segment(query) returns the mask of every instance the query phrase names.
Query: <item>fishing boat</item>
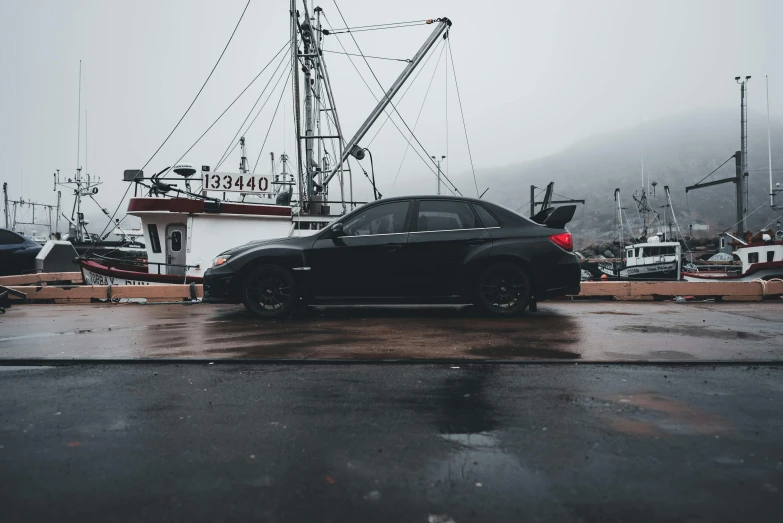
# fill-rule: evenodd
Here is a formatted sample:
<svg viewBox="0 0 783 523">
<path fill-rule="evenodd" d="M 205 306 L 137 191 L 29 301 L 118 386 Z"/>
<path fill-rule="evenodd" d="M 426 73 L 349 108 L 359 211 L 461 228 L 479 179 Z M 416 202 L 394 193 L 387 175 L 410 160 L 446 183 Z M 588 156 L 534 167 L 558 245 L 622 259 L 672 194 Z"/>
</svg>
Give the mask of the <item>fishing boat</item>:
<svg viewBox="0 0 783 523">
<path fill-rule="evenodd" d="M 741 261 L 741 266 L 710 267 L 706 270 L 701 270 L 696 266 L 689 266 L 682 274 L 684 280 L 701 282 L 720 281 L 750 281 L 758 279 L 768 280 L 775 278 L 783 278 L 783 230 L 774 231 L 764 231 L 752 236 L 749 243 L 734 237 L 739 247 L 733 251 L 733 255 Z"/>
<path fill-rule="evenodd" d="M 652 223 L 649 218 L 651 214 L 654 220 L 658 220 L 658 213 L 650 208 L 645 187 L 643 186 L 641 192 L 634 195 L 641 221 L 640 241 L 626 245 L 623 239 L 623 228 L 629 224 L 623 222 L 623 209 L 620 198 L 620 188 L 615 190 L 615 200 L 617 204 L 617 219 L 620 242 L 622 252 L 620 261 L 606 261 L 598 264 L 599 271 L 608 278 L 623 280 L 679 280 L 682 267 L 682 248 L 679 241 L 667 241 L 666 230 L 656 235 L 648 236 L 649 229 Z M 668 185 L 665 188 L 668 204 L 664 207 L 671 208 L 671 200 Z"/>
</svg>

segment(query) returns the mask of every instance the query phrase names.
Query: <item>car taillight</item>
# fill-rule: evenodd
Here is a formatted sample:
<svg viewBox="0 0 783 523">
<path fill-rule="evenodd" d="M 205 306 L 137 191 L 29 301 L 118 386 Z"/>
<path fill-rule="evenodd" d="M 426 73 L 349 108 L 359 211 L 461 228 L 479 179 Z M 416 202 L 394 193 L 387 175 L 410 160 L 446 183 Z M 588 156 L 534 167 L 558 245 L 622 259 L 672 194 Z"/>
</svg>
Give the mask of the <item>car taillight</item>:
<svg viewBox="0 0 783 523">
<path fill-rule="evenodd" d="M 573 241 L 571 233 L 566 232 L 549 236 L 549 239 L 554 243 L 565 250 L 572 251 L 573 247 Z"/>
</svg>

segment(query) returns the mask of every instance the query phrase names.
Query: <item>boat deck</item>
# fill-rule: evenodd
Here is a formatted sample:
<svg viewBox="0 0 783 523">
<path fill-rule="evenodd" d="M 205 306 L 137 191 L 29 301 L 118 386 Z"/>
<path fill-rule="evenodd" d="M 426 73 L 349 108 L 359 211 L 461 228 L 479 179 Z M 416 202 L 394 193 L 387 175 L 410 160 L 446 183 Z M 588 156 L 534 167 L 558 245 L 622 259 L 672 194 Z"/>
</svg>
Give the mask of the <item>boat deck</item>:
<svg viewBox="0 0 783 523">
<path fill-rule="evenodd" d="M 736 303 L 549 302 L 539 305 L 539 312 L 512 319 L 483 317 L 475 308 L 462 306 L 336 307 L 310 308 L 307 314 L 280 321 L 262 321 L 247 314 L 242 306 L 195 304 L 191 305 L 139 304 L 28 305 L 13 307 L 0 317 L 0 359 L 23 360 L 127 360 L 148 359 L 225 360 L 447 360 L 560 360 L 577 362 L 646 361 L 783 361 L 783 301 Z"/>
</svg>

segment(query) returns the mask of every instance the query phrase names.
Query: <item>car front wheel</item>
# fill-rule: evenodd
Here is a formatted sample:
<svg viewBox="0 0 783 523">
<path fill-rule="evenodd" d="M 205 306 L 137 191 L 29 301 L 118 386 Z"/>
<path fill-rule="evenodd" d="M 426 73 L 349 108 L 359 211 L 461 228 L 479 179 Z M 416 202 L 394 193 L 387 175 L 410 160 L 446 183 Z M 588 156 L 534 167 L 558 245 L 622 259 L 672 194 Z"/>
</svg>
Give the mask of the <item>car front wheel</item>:
<svg viewBox="0 0 783 523">
<path fill-rule="evenodd" d="M 478 276 L 476 286 L 477 305 L 490 314 L 498 316 L 510 316 L 521 313 L 529 304 L 531 295 L 530 280 L 524 269 L 512 263 L 506 262 L 498 262 L 487 266 Z"/>
<path fill-rule="evenodd" d="M 296 303 L 296 297 L 295 281 L 291 273 L 283 267 L 276 265 L 266 264 L 253 267 L 245 277 L 242 284 L 242 300 L 247 310 L 262 318 L 280 318 L 290 314 Z"/>
</svg>

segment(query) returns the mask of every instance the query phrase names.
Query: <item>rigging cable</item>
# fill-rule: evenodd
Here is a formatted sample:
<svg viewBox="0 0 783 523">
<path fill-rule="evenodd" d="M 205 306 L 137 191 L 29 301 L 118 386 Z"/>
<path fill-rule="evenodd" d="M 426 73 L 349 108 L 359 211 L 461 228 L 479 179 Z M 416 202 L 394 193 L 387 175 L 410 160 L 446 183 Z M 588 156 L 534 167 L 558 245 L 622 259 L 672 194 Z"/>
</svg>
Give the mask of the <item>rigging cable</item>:
<svg viewBox="0 0 783 523">
<path fill-rule="evenodd" d="M 224 152 L 220 159 L 216 164 L 215 170 L 217 170 L 228 158 L 239 143 L 234 141 L 240 133 L 244 125 L 250 117 L 269 86 L 280 68 L 288 59 L 285 54 L 282 59 L 278 64 L 253 105 Z M 243 134 L 247 133 L 252 126 L 255 120 L 268 102 L 272 94 L 283 77 L 285 73 L 281 73 L 278 77 L 267 98 L 264 102 L 256 115 L 246 129 Z"/>
<path fill-rule="evenodd" d="M 364 84 L 368 89 L 376 102 L 380 101 L 358 68 L 349 56 L 349 61 L 360 77 Z M 405 140 L 408 141 L 408 139 L 397 124 L 391 117 L 391 113 L 385 111 L 384 111 L 387 116 L 387 121 L 391 120 L 394 126 Z M 436 171 L 431 167 L 418 150 L 414 146 L 414 151 L 430 170 L 433 174 L 437 175 Z M 337 42 L 344 51 L 346 50 L 338 36 L 337 38 Z M 327 24 L 331 26 L 325 14 L 323 15 L 324 19 Z M 450 187 L 449 189 L 453 194 L 454 192 Z"/>
<path fill-rule="evenodd" d="M 400 119 L 403 124 L 424 153 L 428 156 L 427 150 L 411 130 L 407 123 L 397 109 L 396 106 L 384 91 L 383 86 L 375 74 L 372 68 L 360 48 L 353 34 L 349 31 L 350 34 L 353 41 L 376 82 L 382 90 L 389 104 Z M 442 178 L 448 181 L 456 192 L 461 195 L 461 193 L 453 182 L 446 176 L 441 173 Z M 335 0 L 332 0 L 342 20 L 345 24 L 345 20 Z M 430 169 L 437 178 L 438 174 L 430 166 Z M 430 158 L 428 159 L 435 165 L 437 164 Z M 422 158 L 426 162 L 427 161 Z"/>
<path fill-rule="evenodd" d="M 264 148 L 270 133 L 273 124 L 285 91 L 285 82 L 284 86 L 281 92 L 279 99 L 271 120 L 265 137 L 261 147 L 258 154 L 257 160 L 253 168 L 252 173 L 254 174 Z M 291 75 L 292 70 L 289 70 L 289 74 L 286 78 L 286 83 Z"/>
<path fill-rule="evenodd" d="M 716 168 L 710 173 L 700 180 L 696 185 L 700 184 L 703 181 L 713 174 L 724 165 L 736 156 L 733 155 L 729 157 L 729 158 Z"/>
<path fill-rule="evenodd" d="M 531 200 L 528 200 L 523 204 L 516 209 L 515 212 L 519 212 L 522 209 L 530 204 Z M 542 191 L 546 190 L 545 189 L 536 187 L 537 190 L 538 188 L 538 192 L 535 195 L 534 193 L 534 197 L 533 201 L 539 197 Z"/>
<path fill-rule="evenodd" d="M 421 25 L 426 25 L 432 22 L 432 20 L 422 20 L 418 21 L 404 22 L 385 24 L 380 24 L 364 26 L 336 28 L 338 29 L 321 30 L 326 35 L 334 34 L 338 34 L 354 32 L 359 32 L 379 30 L 403 28 Z"/>
<path fill-rule="evenodd" d="M 759 210 L 767 205 L 767 203 L 765 202 L 751 212 L 747 214 L 739 221 L 735 223 L 728 228 L 723 231 L 724 232 L 719 233 L 719 235 L 724 234 L 743 221 L 744 221 L 750 216 Z"/>
<path fill-rule="evenodd" d="M 426 100 L 439 66 L 445 46 L 441 46 L 441 52 L 437 61 L 430 81 L 415 122 L 413 128 L 414 132 L 417 127 L 421 114 L 426 103 Z M 396 182 L 401 171 L 406 156 L 411 143 L 409 138 L 406 147 L 392 185 L 392 189 L 396 184 Z"/>
<path fill-rule="evenodd" d="M 167 142 L 179 126 L 195 103 L 221 61 L 237 30 L 245 14 L 247 9 L 250 4 L 250 0 L 248 1 L 231 35 L 211 71 L 193 100 L 172 130 L 162 143 L 140 170 L 142 171 L 154 158 L 161 149 Z M 100 234 L 94 238 L 92 244 L 82 257 L 88 255 L 94 248 L 99 238 L 101 238 L 110 225 L 112 224 L 119 209 L 128 193 L 130 188 L 133 184 L 129 183 L 127 188 L 111 217 L 109 221 Z"/>
<path fill-rule="evenodd" d="M 247 90 L 263 72 L 263 69 L 250 83 L 213 122 L 191 146 L 188 150 L 183 153 L 177 161 L 171 165 L 177 165 L 199 142 L 217 123 L 235 103 Z M 285 46 L 277 53 L 279 53 L 288 46 Z M 264 69 L 270 65 L 271 61 L 270 62 Z M 218 165 L 215 170 L 220 166 Z"/>
<path fill-rule="evenodd" d="M 405 90 L 399 99 L 398 103 L 402 101 L 410 90 L 413 85 L 418 77 L 425 68 L 430 59 L 435 55 L 435 51 L 431 52 L 433 53 L 429 53 L 426 59 L 422 65 L 418 69 L 412 80 L 408 84 Z M 391 114 L 387 112 L 384 112 L 386 117 L 370 140 L 367 146 L 369 148 L 372 144 L 384 126 L 389 121 Z M 445 41 L 438 44 L 439 46 L 445 45 Z"/>
<path fill-rule="evenodd" d="M 367 55 L 367 58 L 378 59 L 383 60 L 404 62 L 409 63 L 413 61 L 410 59 L 405 59 L 397 58 L 383 57 L 373 56 Z M 350 53 L 337 51 L 327 50 L 323 50 L 323 52 L 352 56 L 361 56 L 354 53 Z"/>
<path fill-rule="evenodd" d="M 454 76 L 456 89 L 462 120 L 471 166 L 477 196 L 479 195 L 478 191 L 474 166 L 468 136 L 461 100 L 454 64 L 453 56 L 450 45 L 447 32 L 447 45 L 449 53 L 449 57 L 451 58 L 452 72 Z"/>
</svg>

